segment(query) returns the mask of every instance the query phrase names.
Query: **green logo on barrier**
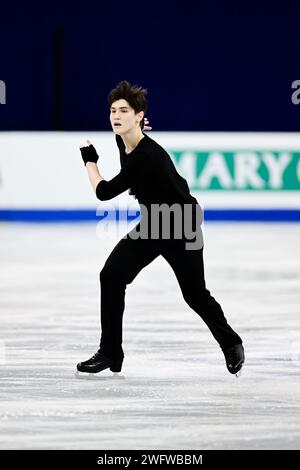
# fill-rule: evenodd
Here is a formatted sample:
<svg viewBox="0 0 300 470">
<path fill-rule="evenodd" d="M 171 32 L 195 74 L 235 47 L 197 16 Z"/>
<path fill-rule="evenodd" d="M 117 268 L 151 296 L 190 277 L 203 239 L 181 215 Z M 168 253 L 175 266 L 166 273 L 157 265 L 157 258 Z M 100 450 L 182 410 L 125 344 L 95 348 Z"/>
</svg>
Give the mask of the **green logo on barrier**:
<svg viewBox="0 0 300 470">
<path fill-rule="evenodd" d="M 178 171 L 187 181 L 191 190 L 300 190 L 300 152 L 291 151 L 247 150 L 241 150 L 239 151 L 170 151 L 170 154 Z"/>
</svg>

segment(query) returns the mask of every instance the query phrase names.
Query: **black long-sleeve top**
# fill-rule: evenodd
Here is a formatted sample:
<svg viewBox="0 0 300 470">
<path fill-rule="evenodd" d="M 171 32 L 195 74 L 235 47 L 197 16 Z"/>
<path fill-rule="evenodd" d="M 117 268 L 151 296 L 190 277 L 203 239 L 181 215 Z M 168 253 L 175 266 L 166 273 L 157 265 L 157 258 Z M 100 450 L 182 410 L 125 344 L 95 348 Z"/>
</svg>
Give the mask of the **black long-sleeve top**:
<svg viewBox="0 0 300 470">
<path fill-rule="evenodd" d="M 169 206 L 177 202 L 182 207 L 186 204 L 191 204 L 200 208 L 196 198 L 191 195 L 187 182 L 177 171 L 175 166 L 169 154 L 155 141 L 143 132 L 144 137 L 139 142 L 137 146 L 127 155 L 125 151 L 125 145 L 120 135 L 116 135 L 116 140 L 120 153 L 120 158 L 121 170 L 115 177 L 110 180 L 101 180 L 96 187 L 96 195 L 99 200 L 109 200 L 129 189 L 131 194 L 135 196 L 139 203 L 143 205 L 148 209 L 154 204 L 160 204 L 167 203 Z"/>
</svg>

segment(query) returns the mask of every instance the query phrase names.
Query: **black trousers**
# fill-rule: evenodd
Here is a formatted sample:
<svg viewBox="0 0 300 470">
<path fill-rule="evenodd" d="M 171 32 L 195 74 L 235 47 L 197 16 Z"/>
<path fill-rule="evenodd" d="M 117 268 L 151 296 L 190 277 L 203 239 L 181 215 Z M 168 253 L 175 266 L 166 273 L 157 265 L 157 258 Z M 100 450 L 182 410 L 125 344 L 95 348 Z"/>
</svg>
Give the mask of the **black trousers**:
<svg viewBox="0 0 300 470">
<path fill-rule="evenodd" d="M 125 294 L 126 286 L 132 282 L 141 270 L 159 256 L 163 256 L 170 265 L 176 275 L 183 297 L 187 303 L 202 319 L 206 324 L 222 349 L 226 348 L 238 343 L 242 343 L 240 336 L 229 326 L 220 305 L 211 295 L 205 284 L 203 257 L 203 248 L 195 250 L 185 250 L 185 240 L 175 240 L 133 239 L 125 236 L 118 243 L 112 251 L 100 273 L 101 296 L 101 334 L 100 347 L 107 356 L 115 359 L 124 357 L 122 346 L 122 324 L 125 305 Z"/>
</svg>

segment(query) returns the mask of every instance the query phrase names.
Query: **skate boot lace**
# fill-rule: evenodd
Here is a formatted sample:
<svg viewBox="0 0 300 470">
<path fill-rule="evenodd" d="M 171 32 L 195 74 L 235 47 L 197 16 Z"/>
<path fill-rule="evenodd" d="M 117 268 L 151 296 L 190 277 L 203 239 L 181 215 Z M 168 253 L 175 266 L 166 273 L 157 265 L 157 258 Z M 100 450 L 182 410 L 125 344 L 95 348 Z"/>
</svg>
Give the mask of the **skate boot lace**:
<svg viewBox="0 0 300 470">
<path fill-rule="evenodd" d="M 92 357 L 92 359 L 96 359 L 103 358 L 104 356 L 104 358 L 106 357 L 101 350 L 98 350 Z"/>
</svg>

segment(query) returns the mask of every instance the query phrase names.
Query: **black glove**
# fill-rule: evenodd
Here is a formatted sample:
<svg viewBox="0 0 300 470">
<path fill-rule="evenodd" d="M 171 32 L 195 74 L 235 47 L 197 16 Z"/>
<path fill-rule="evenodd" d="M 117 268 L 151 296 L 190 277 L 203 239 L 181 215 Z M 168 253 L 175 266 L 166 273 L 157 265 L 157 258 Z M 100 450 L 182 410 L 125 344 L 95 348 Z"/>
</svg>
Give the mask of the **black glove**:
<svg viewBox="0 0 300 470">
<path fill-rule="evenodd" d="M 92 144 L 88 145 L 90 146 L 85 146 L 80 148 L 81 155 L 85 165 L 86 165 L 87 162 L 92 162 L 97 163 L 99 157 L 96 151 L 96 150 Z"/>
</svg>

